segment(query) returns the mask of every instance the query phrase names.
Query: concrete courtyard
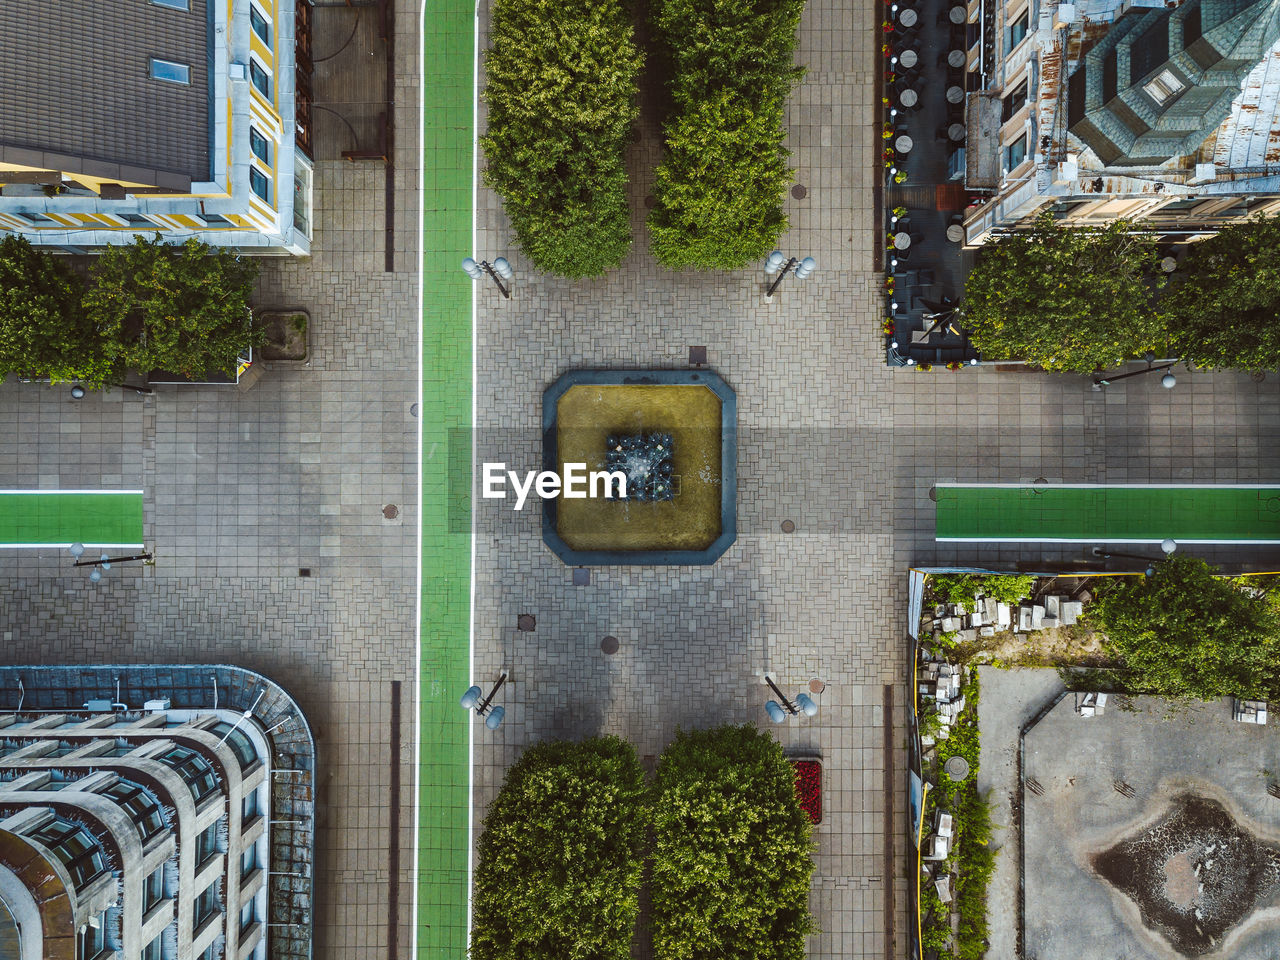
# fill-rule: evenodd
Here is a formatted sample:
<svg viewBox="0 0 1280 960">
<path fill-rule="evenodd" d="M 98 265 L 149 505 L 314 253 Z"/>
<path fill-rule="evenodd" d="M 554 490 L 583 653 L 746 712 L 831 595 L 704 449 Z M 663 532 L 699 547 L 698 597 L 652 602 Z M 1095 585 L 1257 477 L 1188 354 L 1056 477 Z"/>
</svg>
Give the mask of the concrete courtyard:
<svg viewBox="0 0 1280 960">
<path fill-rule="evenodd" d="M 684 366 L 689 345 L 707 345 L 710 365 L 736 388 L 739 408 L 738 541 L 715 567 L 594 569 L 586 587 L 542 546 L 539 514 L 475 501 L 475 682 L 508 668 L 507 721 L 495 734 L 477 728 L 474 808 L 478 821 L 510 761 L 539 737 L 614 732 L 632 739 L 645 757 L 658 755 L 678 726 L 764 720 L 766 669 L 790 695 L 818 677 L 827 683 L 818 716 L 777 730 L 787 747 L 823 755 L 826 785 L 812 904 L 822 931 L 810 944 L 812 958 L 903 956 L 909 867 L 903 810 L 906 566 L 950 562 L 1055 562 L 1069 556 L 1024 545 L 975 549 L 934 543 L 930 486 L 939 479 L 1235 482 L 1274 478 L 1280 454 L 1280 379 L 1181 372 L 1174 392 L 1141 378 L 1096 394 L 1082 378 L 978 369 L 922 374 L 883 366 L 880 281 L 873 258 L 874 188 L 879 176 L 876 71 L 882 4 L 812 0 L 805 11 L 798 59 L 809 67 L 788 115 L 789 144 L 806 199 L 785 201 L 792 223 L 781 250 L 818 259 L 818 273 L 766 302 L 762 269 L 707 276 L 664 271 L 649 257 L 642 220 L 659 148 L 656 117 L 646 114 L 630 157 L 636 245 L 623 267 L 603 280 L 572 285 L 533 273 L 513 245 L 497 197 L 478 190 L 476 257 L 509 256 L 517 272 L 512 301 L 477 285 L 477 457 L 537 467 L 541 391 L 568 368 Z M 0 386 L 0 485 L 7 487 L 142 487 L 154 567 L 113 569 L 96 588 L 55 553 L 0 551 L 0 634 L 5 662 L 226 661 L 262 671 L 285 685 L 308 713 L 322 753 L 316 958 L 407 957 L 412 857 L 392 855 L 411 846 L 416 580 L 418 265 L 421 251 L 411 199 L 418 184 L 418 6 L 396 3 L 396 214 L 394 271 L 384 272 L 383 167 L 341 162 L 337 140 L 317 160 L 313 257 L 263 264 L 262 303 L 311 311 L 311 366 L 270 369 L 253 388 L 164 388 L 148 399 L 111 391 L 74 403 L 65 389 L 8 383 Z M 338 59 L 327 92 L 317 87 L 317 104 L 341 110 L 347 97 Z M 400 754 L 391 755 L 393 701 L 401 697 Z M 342 54 L 364 62 L 378 45 L 367 37 Z M 598 648 L 606 634 L 621 641 L 612 658 Z M 522 613 L 537 616 L 533 633 L 515 629 Z M 427 251 L 449 261 L 474 251 Z"/>
</svg>

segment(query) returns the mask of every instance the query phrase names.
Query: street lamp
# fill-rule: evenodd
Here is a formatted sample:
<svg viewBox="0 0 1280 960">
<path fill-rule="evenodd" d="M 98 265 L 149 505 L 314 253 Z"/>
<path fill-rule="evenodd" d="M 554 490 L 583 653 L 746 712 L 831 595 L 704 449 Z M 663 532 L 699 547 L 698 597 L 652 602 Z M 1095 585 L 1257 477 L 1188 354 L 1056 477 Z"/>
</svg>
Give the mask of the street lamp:
<svg viewBox="0 0 1280 960">
<path fill-rule="evenodd" d="M 1172 389 L 1177 383 L 1175 375 L 1170 370 L 1180 361 L 1176 359 L 1165 364 L 1153 366 L 1156 357 L 1153 352 L 1149 351 L 1143 356 L 1148 365 L 1146 369 L 1105 377 L 1094 377 L 1093 382 L 1093 390 L 1100 391 L 1105 387 L 1116 381 L 1161 371 L 1165 371 L 1160 384 L 1166 389 Z"/>
<path fill-rule="evenodd" d="M 498 257 L 492 264 L 483 260 L 477 262 L 473 257 L 467 257 L 462 262 L 462 269 L 473 279 L 482 279 L 486 274 L 491 277 L 504 297 L 510 300 L 510 290 L 502 283 L 502 279 L 511 280 L 514 274 L 508 260 L 504 257 Z"/>
<path fill-rule="evenodd" d="M 794 703 L 787 699 L 768 675 L 764 676 L 765 681 L 776 696 L 778 701 L 770 700 L 765 703 L 766 712 L 773 723 L 783 723 L 790 716 L 798 716 L 802 711 L 805 716 L 813 717 L 818 711 L 818 706 L 808 694 L 801 693 L 796 696 Z"/>
<path fill-rule="evenodd" d="M 1093 547 L 1091 552 L 1094 557 L 1105 560 L 1115 558 L 1131 559 L 1143 561 L 1148 564 L 1144 571 L 1144 576 L 1149 578 L 1155 575 L 1155 564 L 1167 559 L 1176 551 L 1177 545 L 1175 540 L 1167 538 L 1161 542 L 1160 546 L 1164 556 L 1158 558 L 1134 554 L 1106 551 L 1100 547 Z"/>
<path fill-rule="evenodd" d="M 477 715 L 485 717 L 485 727 L 491 730 L 496 730 L 501 724 L 506 712 L 504 707 L 500 705 L 491 707 L 492 700 L 508 677 L 507 671 L 503 671 L 488 695 L 481 701 L 481 688 L 477 685 L 470 686 L 460 699 L 459 703 L 462 708 L 469 710 L 474 708 Z"/>
<path fill-rule="evenodd" d="M 792 257 L 784 262 L 784 256 L 778 249 L 769 254 L 765 266 L 766 274 L 771 276 L 777 273 L 778 275 L 769 287 L 766 293 L 766 298 L 771 298 L 783 279 L 788 273 L 793 271 L 797 279 L 803 280 L 812 274 L 816 266 L 816 261 L 811 256 L 800 259 Z"/>
</svg>

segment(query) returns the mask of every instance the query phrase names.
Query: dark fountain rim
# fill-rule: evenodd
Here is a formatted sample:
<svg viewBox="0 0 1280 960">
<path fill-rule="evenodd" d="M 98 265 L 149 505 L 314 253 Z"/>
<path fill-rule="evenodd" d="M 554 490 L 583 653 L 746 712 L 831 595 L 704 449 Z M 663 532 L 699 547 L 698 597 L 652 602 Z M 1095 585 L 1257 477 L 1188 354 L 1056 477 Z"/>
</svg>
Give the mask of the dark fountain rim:
<svg viewBox="0 0 1280 960">
<path fill-rule="evenodd" d="M 556 530 L 558 498 L 542 500 L 543 542 L 568 566 L 639 565 L 709 565 L 715 563 L 736 540 L 736 450 L 737 420 L 736 393 L 721 376 L 709 370 L 651 369 L 627 370 L 580 369 L 563 373 L 543 394 L 543 470 L 555 471 L 558 467 L 556 426 L 558 402 L 570 388 L 577 386 L 653 385 L 705 386 L 721 400 L 721 534 L 703 550 L 575 550 L 565 543 Z"/>
</svg>

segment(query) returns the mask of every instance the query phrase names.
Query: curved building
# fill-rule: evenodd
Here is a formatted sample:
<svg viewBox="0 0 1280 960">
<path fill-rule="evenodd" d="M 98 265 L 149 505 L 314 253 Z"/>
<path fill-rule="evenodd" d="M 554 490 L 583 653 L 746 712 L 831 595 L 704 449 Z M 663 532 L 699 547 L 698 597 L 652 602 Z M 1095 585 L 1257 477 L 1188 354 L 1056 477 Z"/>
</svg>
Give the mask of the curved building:
<svg viewBox="0 0 1280 960">
<path fill-rule="evenodd" d="M 309 907 L 311 866 L 311 803 L 315 756 L 310 733 L 296 704 L 276 685 L 255 673 L 226 667 L 144 667 L 48 668 L 0 668 L 0 701 L 17 698 L 18 708 L 0 715 L 0 957 L 18 960 L 265 960 L 269 956 L 306 957 L 310 952 L 310 910 L 290 915 L 301 901 Z M 84 700 L 68 710 L 66 700 L 83 696 Z M 286 876 L 271 878 L 272 866 Z"/>
</svg>

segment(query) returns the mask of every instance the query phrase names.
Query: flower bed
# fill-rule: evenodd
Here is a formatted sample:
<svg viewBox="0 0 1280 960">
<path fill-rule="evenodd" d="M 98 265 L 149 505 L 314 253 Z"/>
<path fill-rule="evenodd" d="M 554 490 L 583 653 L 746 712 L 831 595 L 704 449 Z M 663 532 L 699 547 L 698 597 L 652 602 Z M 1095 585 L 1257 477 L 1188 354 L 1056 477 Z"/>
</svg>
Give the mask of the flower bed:
<svg viewBox="0 0 1280 960">
<path fill-rule="evenodd" d="M 821 795 L 821 763 L 816 760 L 792 760 L 796 774 L 796 791 L 802 807 L 813 824 L 820 824 L 822 816 Z"/>
</svg>

